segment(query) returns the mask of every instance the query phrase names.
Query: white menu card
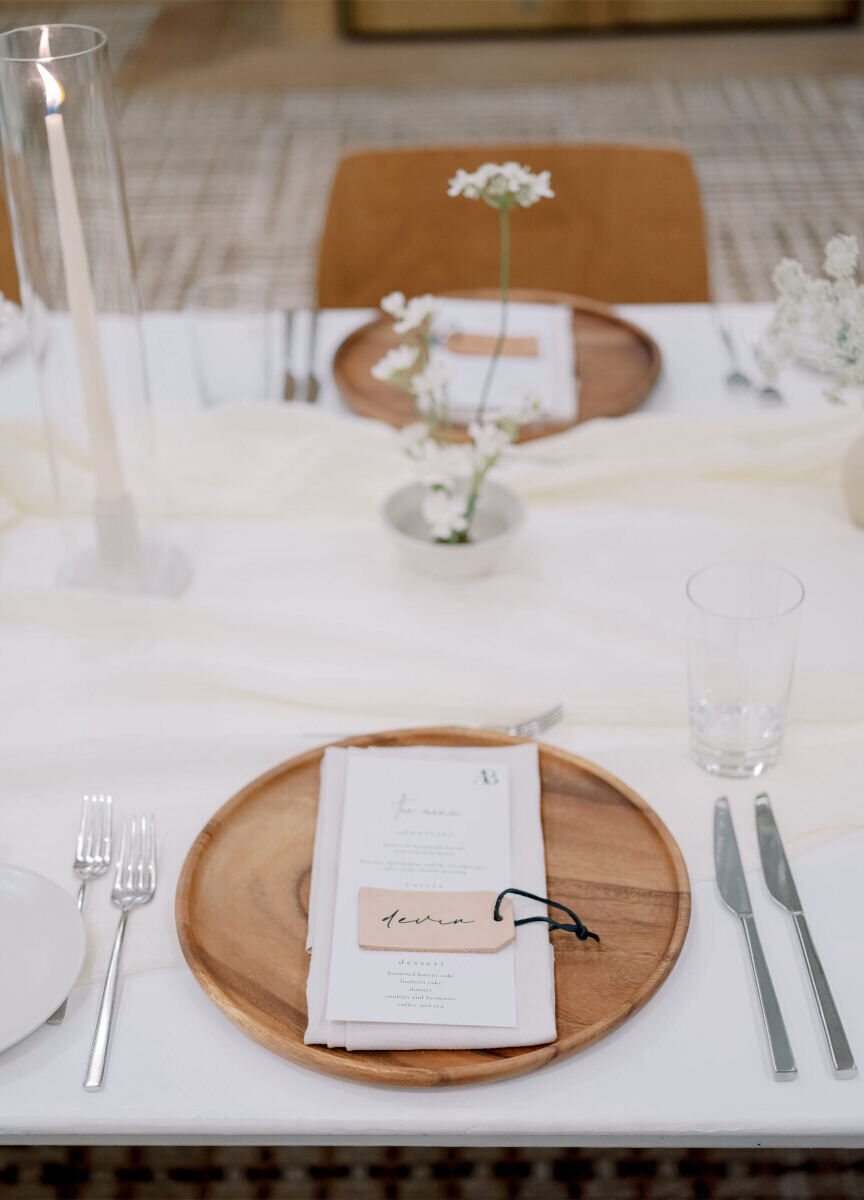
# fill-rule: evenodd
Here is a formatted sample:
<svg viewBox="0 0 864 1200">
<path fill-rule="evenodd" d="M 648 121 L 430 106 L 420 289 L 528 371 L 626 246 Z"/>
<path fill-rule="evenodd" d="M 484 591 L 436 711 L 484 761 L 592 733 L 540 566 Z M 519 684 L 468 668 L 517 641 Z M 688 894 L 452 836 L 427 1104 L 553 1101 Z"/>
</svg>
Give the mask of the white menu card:
<svg viewBox="0 0 864 1200">
<path fill-rule="evenodd" d="M 336 1021 L 515 1027 L 517 1023 L 513 944 L 493 953 L 421 953 L 359 949 L 358 942 L 358 893 L 361 886 L 430 891 L 500 890 L 509 885 L 511 872 L 508 768 L 494 762 L 428 761 L 350 756 L 347 769 L 326 1017 Z"/>
</svg>

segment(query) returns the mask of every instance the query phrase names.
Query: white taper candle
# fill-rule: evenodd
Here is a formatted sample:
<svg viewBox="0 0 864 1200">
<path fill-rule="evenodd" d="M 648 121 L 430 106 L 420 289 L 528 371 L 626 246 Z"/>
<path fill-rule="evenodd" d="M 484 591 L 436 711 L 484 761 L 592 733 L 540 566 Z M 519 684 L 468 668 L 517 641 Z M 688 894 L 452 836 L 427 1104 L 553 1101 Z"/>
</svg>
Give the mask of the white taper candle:
<svg viewBox="0 0 864 1200">
<path fill-rule="evenodd" d="M 45 120 L 67 298 L 74 329 L 80 377 L 92 455 L 96 501 L 106 505 L 117 504 L 125 498 L 126 490 L 117 442 L 116 431 L 99 338 L 95 300 L 62 114 L 58 111 L 63 98 L 63 90 L 54 78 L 41 64 L 36 64 L 45 84 L 48 110 Z"/>
</svg>

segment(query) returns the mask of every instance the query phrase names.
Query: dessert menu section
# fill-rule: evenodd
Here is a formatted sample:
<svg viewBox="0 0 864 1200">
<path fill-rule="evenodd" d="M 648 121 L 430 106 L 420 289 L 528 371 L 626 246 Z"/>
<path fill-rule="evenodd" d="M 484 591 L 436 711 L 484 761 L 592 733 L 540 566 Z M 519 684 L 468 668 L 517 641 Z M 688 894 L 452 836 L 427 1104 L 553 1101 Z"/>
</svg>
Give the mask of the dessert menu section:
<svg viewBox="0 0 864 1200">
<path fill-rule="evenodd" d="M 360 888 L 385 888 L 428 893 L 484 890 L 496 893 L 510 884 L 510 792 L 508 768 L 495 763 L 425 760 L 356 754 L 348 760 L 326 1018 L 337 1021 L 445 1024 L 513 1027 L 517 1024 L 513 944 L 492 953 L 415 952 L 360 949 L 358 937 L 358 896 Z"/>
</svg>

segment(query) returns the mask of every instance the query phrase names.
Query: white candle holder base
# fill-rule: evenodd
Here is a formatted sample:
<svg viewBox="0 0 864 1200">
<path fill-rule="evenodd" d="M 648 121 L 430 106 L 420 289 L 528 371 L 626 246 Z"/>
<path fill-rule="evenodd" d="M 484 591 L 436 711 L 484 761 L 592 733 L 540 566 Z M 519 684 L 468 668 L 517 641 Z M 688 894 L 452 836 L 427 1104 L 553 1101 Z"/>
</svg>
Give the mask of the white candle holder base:
<svg viewBox="0 0 864 1200">
<path fill-rule="evenodd" d="M 187 588 L 192 578 L 191 564 L 183 553 L 169 544 L 141 537 L 132 499 L 128 496 L 116 504 L 95 503 L 94 508 L 96 543 L 77 554 L 60 568 L 57 581 L 65 586 L 124 595 L 147 595 L 171 598 L 181 595 Z"/>
</svg>

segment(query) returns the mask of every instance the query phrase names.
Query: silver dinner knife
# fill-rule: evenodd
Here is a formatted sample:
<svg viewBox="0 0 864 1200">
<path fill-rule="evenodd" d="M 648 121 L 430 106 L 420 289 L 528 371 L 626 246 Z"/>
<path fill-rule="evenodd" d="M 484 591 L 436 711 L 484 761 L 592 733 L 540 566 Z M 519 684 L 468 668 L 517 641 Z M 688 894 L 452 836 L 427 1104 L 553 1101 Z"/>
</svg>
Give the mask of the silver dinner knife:
<svg viewBox="0 0 864 1200">
<path fill-rule="evenodd" d="M 768 795 L 760 792 L 755 801 L 757 835 L 764 876 L 770 894 L 792 916 L 830 1052 L 835 1076 L 839 1078 L 849 1078 L 857 1075 L 857 1068 L 826 975 L 812 939 L 773 813 Z"/>
<path fill-rule="evenodd" d="M 798 1073 L 780 1008 L 755 923 L 727 797 L 716 800 L 714 818 L 714 852 L 717 884 L 721 897 L 728 908 L 740 918 L 745 933 L 748 951 L 754 975 L 763 1022 L 768 1042 L 774 1077 L 778 1081 L 793 1079 Z"/>
</svg>

